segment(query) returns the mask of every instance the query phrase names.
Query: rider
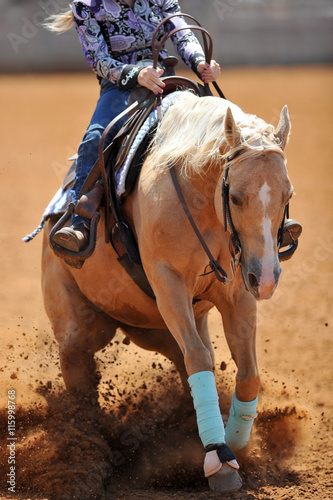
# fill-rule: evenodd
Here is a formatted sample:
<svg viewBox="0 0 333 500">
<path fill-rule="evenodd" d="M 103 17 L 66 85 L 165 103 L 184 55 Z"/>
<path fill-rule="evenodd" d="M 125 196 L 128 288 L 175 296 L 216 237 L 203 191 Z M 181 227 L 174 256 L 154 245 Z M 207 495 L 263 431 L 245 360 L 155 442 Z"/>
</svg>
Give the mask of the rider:
<svg viewBox="0 0 333 500">
<path fill-rule="evenodd" d="M 75 25 L 85 57 L 90 67 L 97 75 L 100 85 L 100 96 L 90 123 L 78 151 L 74 183 L 71 193 L 73 203 L 77 202 L 82 187 L 91 169 L 98 158 L 98 147 L 103 132 L 108 123 L 126 108 L 130 92 L 137 84 L 147 88 L 156 94 L 163 93 L 164 84 L 161 79 L 164 70 L 159 68 L 155 70 L 152 65 L 144 68 L 137 65 L 139 61 L 152 58 L 152 38 L 156 27 L 167 16 L 181 12 L 177 0 L 157 0 L 153 2 L 145 0 L 74 0 L 70 10 L 62 14 L 51 16 L 47 27 L 53 31 L 62 32 Z M 172 39 L 176 52 L 192 70 L 206 83 L 215 81 L 220 76 L 220 65 L 212 60 L 208 66 L 205 61 L 204 53 L 197 39 L 190 30 L 185 29 L 174 34 Z M 89 242 L 90 221 L 75 214 L 72 217 L 71 226 L 60 229 L 54 236 L 54 241 L 62 247 L 75 252 L 84 250 Z M 164 31 L 169 32 L 175 28 L 188 26 L 184 19 L 178 16 L 165 23 L 158 36 L 158 41 L 163 37 Z M 125 117 L 113 130 L 104 146 L 108 145 L 124 123 Z M 167 52 L 163 49 L 160 54 L 160 64 L 167 56 Z"/>
</svg>

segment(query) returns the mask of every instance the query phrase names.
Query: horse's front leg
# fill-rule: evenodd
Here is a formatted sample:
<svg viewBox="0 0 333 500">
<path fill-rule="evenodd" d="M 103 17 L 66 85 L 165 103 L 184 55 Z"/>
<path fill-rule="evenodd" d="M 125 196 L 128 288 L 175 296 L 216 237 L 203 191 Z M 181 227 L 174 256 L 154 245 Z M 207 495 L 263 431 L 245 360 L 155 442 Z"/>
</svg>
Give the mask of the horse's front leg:
<svg viewBox="0 0 333 500">
<path fill-rule="evenodd" d="M 234 293 L 230 294 L 228 301 L 220 304 L 218 308 L 222 315 L 224 329 L 226 338 L 233 358 L 237 366 L 236 385 L 235 392 L 233 396 L 226 431 L 226 442 L 234 451 L 243 448 L 247 445 L 254 419 L 257 415 L 256 411 L 257 405 L 257 398 L 259 390 L 260 382 L 256 358 L 256 299 L 242 287 Z"/>
<path fill-rule="evenodd" d="M 174 337 L 182 352 L 197 418 L 198 429 L 201 440 L 206 450 L 206 455 L 204 467 L 206 477 L 208 477 L 211 489 L 222 492 L 228 492 L 238 490 L 242 484 L 238 471 L 239 467 L 233 453 L 226 444 L 224 427 L 218 401 L 218 397 L 213 370 L 213 360 L 210 346 L 207 342 L 207 329 L 198 324 L 202 334 L 203 338 L 199 334 L 193 312 L 192 300 L 193 296 L 187 288 L 183 279 L 175 270 L 160 265 L 151 278 L 159 309 L 168 328 Z"/>
</svg>

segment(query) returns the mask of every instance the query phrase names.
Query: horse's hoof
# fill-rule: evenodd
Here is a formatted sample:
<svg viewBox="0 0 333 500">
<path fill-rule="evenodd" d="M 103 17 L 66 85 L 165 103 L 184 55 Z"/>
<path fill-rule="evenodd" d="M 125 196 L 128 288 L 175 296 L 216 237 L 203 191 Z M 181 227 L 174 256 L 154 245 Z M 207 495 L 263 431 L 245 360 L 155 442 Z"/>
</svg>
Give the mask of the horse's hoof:
<svg viewBox="0 0 333 500">
<path fill-rule="evenodd" d="M 213 491 L 224 493 L 234 492 L 241 488 L 242 484 L 242 481 L 237 469 L 230 466 L 226 463 L 224 463 L 218 472 L 208 477 L 209 488 Z"/>
</svg>

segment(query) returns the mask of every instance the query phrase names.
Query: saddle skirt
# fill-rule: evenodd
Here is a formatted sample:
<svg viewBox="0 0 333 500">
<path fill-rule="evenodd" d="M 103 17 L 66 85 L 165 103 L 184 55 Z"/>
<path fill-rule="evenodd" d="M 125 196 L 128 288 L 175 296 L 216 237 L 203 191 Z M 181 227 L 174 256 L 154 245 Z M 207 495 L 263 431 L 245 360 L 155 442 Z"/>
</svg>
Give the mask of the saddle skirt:
<svg viewBox="0 0 333 500">
<path fill-rule="evenodd" d="M 164 97 L 160 104 L 160 108 L 155 107 L 146 119 L 136 135 L 127 155 L 123 163 L 116 173 L 116 189 L 119 199 L 127 195 L 129 191 L 127 184 L 127 180 L 130 172 L 132 164 L 136 154 L 142 143 L 146 138 L 151 130 L 156 126 L 161 117 L 183 91 L 176 91 Z M 75 173 L 75 157 L 71 157 L 72 163 L 62 185 L 54 195 L 45 209 L 39 226 L 30 234 L 24 237 L 23 241 L 28 242 L 32 240 L 42 229 L 46 221 L 53 217 L 60 217 L 65 213 L 72 201 L 72 194 L 70 189 L 73 184 Z"/>
</svg>

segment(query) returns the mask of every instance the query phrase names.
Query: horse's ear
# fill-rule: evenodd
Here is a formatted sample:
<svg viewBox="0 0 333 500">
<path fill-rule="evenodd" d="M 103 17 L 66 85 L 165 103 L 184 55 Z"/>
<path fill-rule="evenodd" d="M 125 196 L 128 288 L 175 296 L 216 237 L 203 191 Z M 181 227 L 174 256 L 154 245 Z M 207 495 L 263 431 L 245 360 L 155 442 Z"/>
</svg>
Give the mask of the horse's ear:
<svg viewBox="0 0 333 500">
<path fill-rule="evenodd" d="M 241 136 L 240 131 L 236 124 L 232 113 L 230 108 L 228 108 L 225 117 L 224 130 L 226 139 L 231 148 L 234 148 L 238 146 L 241 142 Z"/>
<path fill-rule="evenodd" d="M 290 122 L 288 109 L 287 105 L 285 105 L 282 110 L 280 116 L 279 124 L 278 125 L 275 132 L 275 136 L 278 140 L 280 144 L 282 149 L 284 149 L 287 143 L 290 131 L 291 126 Z"/>
</svg>

